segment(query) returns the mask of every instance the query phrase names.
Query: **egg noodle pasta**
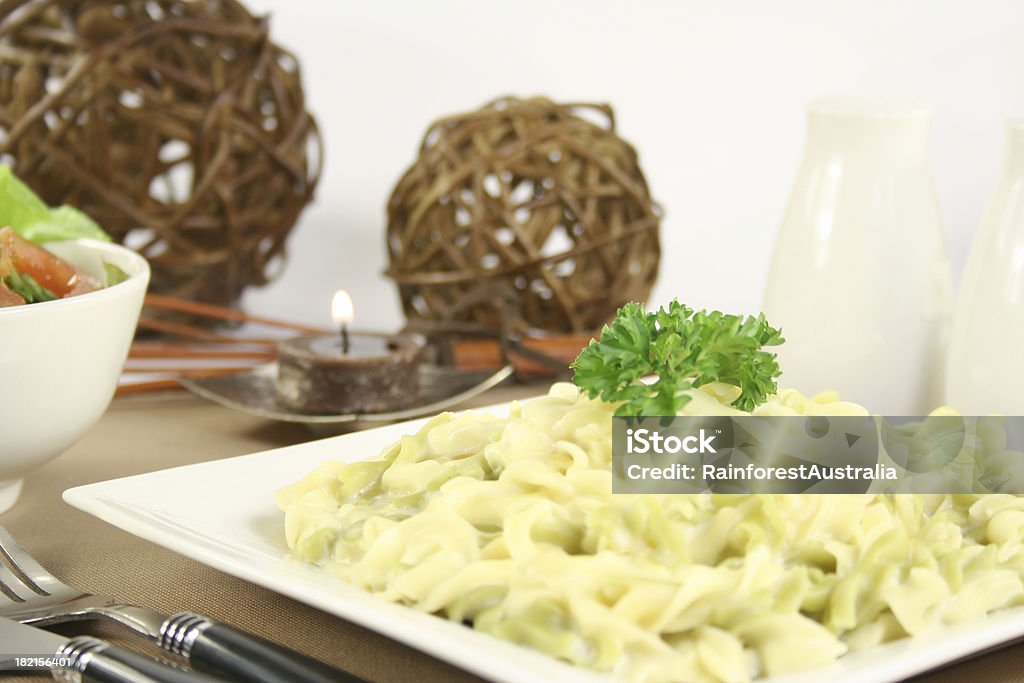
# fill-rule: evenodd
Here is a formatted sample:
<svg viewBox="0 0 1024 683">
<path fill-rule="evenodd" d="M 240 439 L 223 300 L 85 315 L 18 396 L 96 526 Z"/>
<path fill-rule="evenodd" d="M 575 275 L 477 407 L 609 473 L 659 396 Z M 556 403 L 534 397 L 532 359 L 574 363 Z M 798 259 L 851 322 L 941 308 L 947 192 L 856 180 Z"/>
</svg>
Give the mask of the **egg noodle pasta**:
<svg viewBox="0 0 1024 683">
<path fill-rule="evenodd" d="M 289 546 L 296 555 L 384 598 L 451 619 L 572 663 L 636 682 L 737 682 L 828 665 L 843 654 L 1024 602 L 1024 499 L 1011 495 L 612 495 L 611 426 L 615 405 L 582 397 L 572 384 L 555 384 L 545 397 L 514 404 L 507 419 L 473 413 L 441 414 L 373 459 L 347 464 L 330 461 L 278 494 Z M 827 393 L 811 398 L 785 389 L 751 411 L 755 415 L 867 415 L 866 409 Z M 735 415 L 736 387 L 714 382 L 690 391 L 684 415 Z"/>
</svg>

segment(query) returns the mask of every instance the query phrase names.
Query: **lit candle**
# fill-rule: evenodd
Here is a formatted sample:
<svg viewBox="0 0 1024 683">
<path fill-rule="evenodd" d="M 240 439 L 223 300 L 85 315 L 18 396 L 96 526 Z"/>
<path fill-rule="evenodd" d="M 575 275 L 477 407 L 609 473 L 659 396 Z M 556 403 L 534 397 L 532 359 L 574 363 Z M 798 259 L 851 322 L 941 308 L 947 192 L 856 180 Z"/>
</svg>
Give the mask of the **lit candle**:
<svg viewBox="0 0 1024 683">
<path fill-rule="evenodd" d="M 278 374 L 276 384 L 278 400 L 289 408 L 307 413 L 331 415 L 388 412 L 413 405 L 419 398 L 419 367 L 424 340 L 419 335 L 349 332 L 348 326 L 354 319 L 354 307 L 351 297 L 342 289 L 333 298 L 331 308 L 332 319 L 339 327 L 339 333 L 303 336 L 286 340 L 278 344 Z"/>
<path fill-rule="evenodd" d="M 348 354 L 350 350 L 350 342 L 348 330 L 348 324 L 352 322 L 354 318 L 354 304 L 349 294 L 344 290 L 338 290 L 335 294 L 332 300 L 332 318 L 334 322 L 340 326 L 340 330 L 341 350 L 343 354 Z"/>
</svg>

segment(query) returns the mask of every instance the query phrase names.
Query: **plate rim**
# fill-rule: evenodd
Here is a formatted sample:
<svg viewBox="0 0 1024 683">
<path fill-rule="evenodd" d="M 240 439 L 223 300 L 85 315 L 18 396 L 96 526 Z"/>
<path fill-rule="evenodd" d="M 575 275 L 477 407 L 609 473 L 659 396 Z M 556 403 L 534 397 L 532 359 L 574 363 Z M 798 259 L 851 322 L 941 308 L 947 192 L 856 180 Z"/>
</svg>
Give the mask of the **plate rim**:
<svg viewBox="0 0 1024 683">
<path fill-rule="evenodd" d="M 373 423 L 382 423 L 413 419 L 445 410 L 477 396 L 496 386 L 513 375 L 516 368 L 511 364 L 506 364 L 476 384 L 441 400 L 426 404 L 394 411 L 375 413 L 349 413 L 336 415 L 292 413 L 267 410 L 235 401 L 205 386 L 201 378 L 178 377 L 177 381 L 189 391 L 200 397 L 230 409 L 282 422 L 317 425 L 347 424 L 360 422 Z M 276 370 L 276 360 L 253 367 L 237 374 L 267 374 Z"/>
</svg>

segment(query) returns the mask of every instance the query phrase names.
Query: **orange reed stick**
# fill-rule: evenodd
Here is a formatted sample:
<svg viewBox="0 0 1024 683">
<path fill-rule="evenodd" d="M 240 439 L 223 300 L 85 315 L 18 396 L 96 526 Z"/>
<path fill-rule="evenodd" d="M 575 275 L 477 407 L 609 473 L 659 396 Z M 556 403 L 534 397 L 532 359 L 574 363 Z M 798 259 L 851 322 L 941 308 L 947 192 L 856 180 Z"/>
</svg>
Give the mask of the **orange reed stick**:
<svg viewBox="0 0 1024 683">
<path fill-rule="evenodd" d="M 267 317 L 249 314 L 236 310 L 210 304 L 195 302 L 168 296 L 155 294 L 146 294 L 145 304 L 154 308 L 166 309 L 199 316 L 238 322 L 250 322 L 312 334 L 328 332 L 325 328 L 289 322 Z"/>
<path fill-rule="evenodd" d="M 276 358 L 276 352 L 265 350 L 251 350 L 210 348 L 189 344 L 180 344 L 153 342 L 135 342 L 131 346 L 128 354 L 129 358 L 190 359 L 225 359 L 258 360 L 268 361 Z"/>
<path fill-rule="evenodd" d="M 495 340 L 464 340 L 453 343 L 452 347 L 455 366 L 462 370 L 481 370 L 500 367 L 502 363 L 500 346 Z M 555 337 L 523 340 L 523 347 L 541 352 L 563 362 L 568 366 L 591 340 L 589 335 L 566 335 Z M 536 362 L 518 355 L 512 350 L 510 358 L 518 371 L 527 374 L 551 375 L 551 370 Z"/>
<path fill-rule="evenodd" d="M 277 344 L 280 340 L 268 338 L 260 338 L 238 337 L 222 334 L 191 325 L 170 322 L 159 320 L 142 318 L 138 324 L 139 328 L 183 337 L 192 338 L 219 344 L 240 344 L 269 346 Z"/>
<path fill-rule="evenodd" d="M 173 379 L 162 379 L 147 382 L 119 385 L 115 392 L 115 396 L 121 396 L 131 394 L 143 393 L 153 391 L 183 389 L 182 385 Z"/>
<path fill-rule="evenodd" d="M 252 365 L 239 365 L 235 366 L 187 367 L 171 367 L 167 366 L 157 367 L 133 366 L 124 368 L 122 373 L 131 374 L 170 374 L 185 377 L 212 377 L 232 374 L 249 371 L 255 366 Z"/>
</svg>

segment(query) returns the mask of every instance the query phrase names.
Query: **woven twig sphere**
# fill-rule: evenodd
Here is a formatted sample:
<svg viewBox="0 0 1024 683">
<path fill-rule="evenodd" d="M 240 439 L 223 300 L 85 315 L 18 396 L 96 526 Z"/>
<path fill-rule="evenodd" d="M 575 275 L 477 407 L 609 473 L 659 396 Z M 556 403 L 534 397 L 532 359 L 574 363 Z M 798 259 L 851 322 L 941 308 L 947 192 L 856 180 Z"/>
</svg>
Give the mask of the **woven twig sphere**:
<svg viewBox="0 0 1024 683">
<path fill-rule="evenodd" d="M 311 199 L 319 174 L 320 142 L 316 124 L 305 108 L 297 60 L 269 40 L 266 20 L 255 18 L 235 0 L 20 0 L 0 2 L 0 158 L 51 204 L 73 204 L 93 217 L 118 240 L 146 255 L 153 267 L 152 291 L 223 304 L 233 304 L 247 284 L 264 284 L 299 213 Z"/>
<path fill-rule="evenodd" d="M 436 322 L 435 328 L 469 331 L 490 329 L 500 333 L 589 332 L 609 320 L 624 302 L 645 300 L 657 276 L 660 210 L 651 198 L 633 147 L 615 134 L 612 108 L 603 104 L 556 104 L 542 97 L 525 100 L 507 97 L 495 101 L 474 112 L 444 118 L 429 126 L 416 161 L 397 184 L 389 201 L 387 238 L 390 256 L 389 274 L 398 284 L 404 311 L 412 324 Z"/>
</svg>

